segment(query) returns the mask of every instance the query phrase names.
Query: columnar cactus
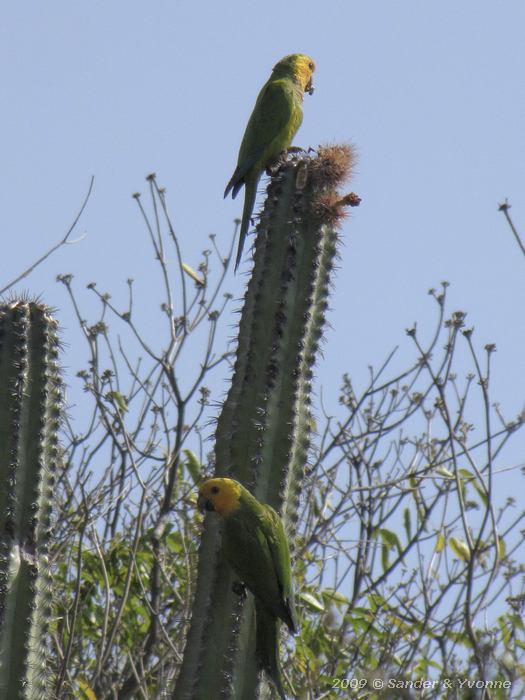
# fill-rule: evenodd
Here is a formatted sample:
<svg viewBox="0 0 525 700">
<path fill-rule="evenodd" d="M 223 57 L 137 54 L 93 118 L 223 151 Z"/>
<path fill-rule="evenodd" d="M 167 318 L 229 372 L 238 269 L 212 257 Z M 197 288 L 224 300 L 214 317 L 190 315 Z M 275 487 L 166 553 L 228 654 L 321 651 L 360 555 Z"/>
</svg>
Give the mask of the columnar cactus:
<svg viewBox="0 0 525 700">
<path fill-rule="evenodd" d="M 58 440 L 57 435 L 62 394 L 57 361 L 58 348 L 57 324 L 47 307 L 27 300 L 0 304 L 0 697 L 12 700 L 49 698 L 49 675 L 46 663 L 46 629 L 50 613 L 50 577 L 47 548 L 50 523 L 53 477 L 58 462 Z"/>
<path fill-rule="evenodd" d="M 302 151 L 286 160 L 273 175 L 268 189 L 266 202 L 257 227 L 253 272 L 247 288 L 239 329 L 237 352 L 231 386 L 218 421 L 215 448 L 215 475 L 235 478 L 247 486 L 261 502 L 268 503 L 280 511 L 291 541 L 295 530 L 299 497 L 306 467 L 311 423 L 310 402 L 312 372 L 327 307 L 329 276 L 336 253 L 337 227 L 346 206 L 357 202 L 350 197 L 341 198 L 335 188 L 348 177 L 354 155 L 348 146 L 320 148 L 315 157 Z M 213 697 L 253 699 L 257 695 L 258 671 L 254 652 L 253 603 L 249 596 L 245 604 L 232 590 L 233 575 L 219 554 L 220 534 L 216 520 L 209 518 L 206 523 L 200 551 L 198 580 L 191 624 L 182 667 L 173 698 L 198 700 Z"/>
</svg>

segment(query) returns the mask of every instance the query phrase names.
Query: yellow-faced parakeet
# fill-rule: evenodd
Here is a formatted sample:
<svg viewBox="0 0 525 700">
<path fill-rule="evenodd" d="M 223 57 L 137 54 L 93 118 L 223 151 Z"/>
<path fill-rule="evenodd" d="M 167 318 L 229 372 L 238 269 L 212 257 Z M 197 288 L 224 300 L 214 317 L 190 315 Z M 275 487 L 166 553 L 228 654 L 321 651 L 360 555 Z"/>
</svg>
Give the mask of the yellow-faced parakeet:
<svg viewBox="0 0 525 700">
<path fill-rule="evenodd" d="M 203 483 L 199 490 L 198 505 L 200 510 L 214 511 L 223 518 L 222 546 L 225 557 L 241 580 L 256 598 L 256 651 L 259 662 L 273 680 L 281 697 L 285 698 L 281 680 L 278 642 L 279 634 L 279 619 L 284 621 L 293 634 L 298 628 L 294 599 L 289 548 L 282 521 L 274 509 L 268 505 L 260 503 L 252 494 L 237 481 L 227 478 L 212 478 Z"/>
<path fill-rule="evenodd" d="M 261 90 L 247 125 L 239 151 L 237 165 L 224 193 L 225 198 L 231 190 L 234 199 L 243 184 L 245 187 L 245 196 L 237 255 L 235 266 L 236 272 L 241 259 L 244 242 L 249 226 L 255 202 L 258 182 L 264 170 L 276 160 L 280 153 L 289 148 L 303 118 L 302 105 L 305 92 L 313 94 L 312 75 L 315 69 L 315 62 L 309 57 L 302 54 L 292 54 L 281 59 L 275 66 L 270 77 Z"/>
</svg>

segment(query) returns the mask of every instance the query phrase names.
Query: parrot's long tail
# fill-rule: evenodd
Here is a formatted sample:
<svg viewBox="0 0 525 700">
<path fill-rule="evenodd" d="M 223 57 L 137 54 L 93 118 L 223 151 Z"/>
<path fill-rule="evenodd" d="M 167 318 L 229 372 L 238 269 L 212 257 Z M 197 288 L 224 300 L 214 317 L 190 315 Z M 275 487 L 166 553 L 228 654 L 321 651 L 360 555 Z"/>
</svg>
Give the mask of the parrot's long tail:
<svg viewBox="0 0 525 700">
<path fill-rule="evenodd" d="M 281 699 L 282 700 L 287 700 L 282 682 L 281 673 L 281 667 L 279 653 L 279 633 L 280 623 L 279 619 L 267 611 L 265 607 L 256 599 L 256 651 L 259 667 L 265 671 L 272 681 Z"/>
<path fill-rule="evenodd" d="M 237 254 L 235 265 L 235 272 L 237 271 L 242 257 L 242 253 L 245 239 L 249 229 L 256 198 L 258 181 L 258 177 L 254 182 L 248 181 L 245 182 L 245 196 L 244 203 Z"/>
</svg>

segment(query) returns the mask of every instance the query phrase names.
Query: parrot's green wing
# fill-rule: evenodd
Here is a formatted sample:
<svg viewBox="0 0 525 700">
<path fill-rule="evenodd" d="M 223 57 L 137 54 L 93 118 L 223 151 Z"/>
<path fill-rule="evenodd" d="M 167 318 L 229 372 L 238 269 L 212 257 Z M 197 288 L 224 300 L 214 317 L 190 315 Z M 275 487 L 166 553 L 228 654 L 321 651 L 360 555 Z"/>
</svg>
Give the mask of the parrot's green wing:
<svg viewBox="0 0 525 700">
<path fill-rule="evenodd" d="M 294 633 L 297 627 L 292 587 L 290 558 L 288 545 L 280 518 L 273 509 L 257 501 L 248 493 L 243 506 L 233 515 L 224 520 L 223 552 L 231 565 L 250 591 L 259 598 L 274 615 L 281 618 Z"/>
<path fill-rule="evenodd" d="M 281 79 L 267 82 L 260 93 L 246 128 L 239 152 L 238 163 L 233 175 L 225 190 L 225 198 L 231 190 L 234 198 L 242 186 L 246 177 L 254 167 L 259 177 L 268 163 L 268 159 L 274 158 L 283 150 L 289 146 L 302 120 L 301 100 L 297 103 L 292 80 Z"/>
<path fill-rule="evenodd" d="M 273 564 L 280 589 L 281 589 L 284 604 L 289 614 L 289 619 L 285 620 L 292 631 L 296 631 L 298 626 L 296 617 L 295 606 L 293 591 L 292 576 L 290 555 L 288 542 L 281 519 L 274 509 L 267 505 L 263 504 L 262 506 L 265 512 L 264 516 L 269 525 L 264 532 L 267 544 Z"/>
</svg>

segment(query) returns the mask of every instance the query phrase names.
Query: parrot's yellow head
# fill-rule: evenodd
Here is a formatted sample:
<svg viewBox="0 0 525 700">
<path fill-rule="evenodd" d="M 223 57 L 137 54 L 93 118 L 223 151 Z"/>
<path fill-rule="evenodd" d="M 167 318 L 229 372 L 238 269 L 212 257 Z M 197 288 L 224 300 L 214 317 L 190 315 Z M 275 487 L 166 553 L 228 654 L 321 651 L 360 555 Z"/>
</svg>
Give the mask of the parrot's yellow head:
<svg viewBox="0 0 525 700">
<path fill-rule="evenodd" d="M 227 478 L 213 478 L 204 482 L 199 489 L 198 505 L 200 512 L 209 511 L 214 511 L 220 515 L 226 517 L 236 510 L 239 505 L 241 493 L 241 486 L 237 481 Z"/>
<path fill-rule="evenodd" d="M 304 92 L 308 92 L 311 95 L 314 91 L 312 79 L 313 72 L 315 71 L 315 62 L 309 56 L 302 54 L 291 54 L 280 60 L 275 66 L 273 70 L 273 76 L 278 77 L 283 76 L 287 77 L 291 74 L 300 84 Z"/>
</svg>

